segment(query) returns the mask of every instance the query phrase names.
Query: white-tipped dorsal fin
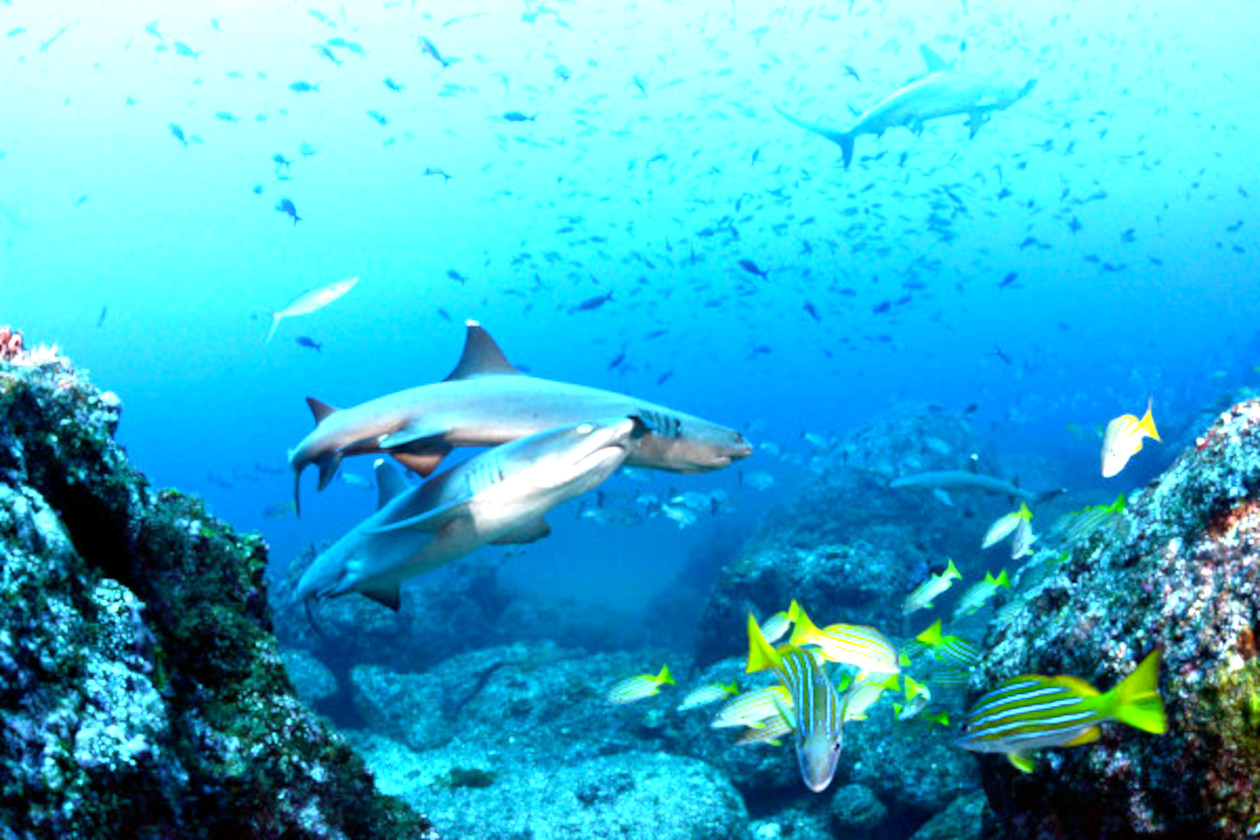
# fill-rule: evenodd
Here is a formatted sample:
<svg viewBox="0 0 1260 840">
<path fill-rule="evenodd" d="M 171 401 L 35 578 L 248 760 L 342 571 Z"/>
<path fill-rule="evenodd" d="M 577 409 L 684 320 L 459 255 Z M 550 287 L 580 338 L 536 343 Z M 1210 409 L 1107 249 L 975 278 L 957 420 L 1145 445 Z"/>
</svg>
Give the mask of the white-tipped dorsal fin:
<svg viewBox="0 0 1260 840">
<path fill-rule="evenodd" d="M 400 471 L 392 464 L 384 459 L 377 459 L 373 464 L 378 490 L 378 509 L 383 507 L 394 498 L 407 489 L 407 483 Z"/>
<path fill-rule="evenodd" d="M 328 416 L 336 411 L 336 408 L 309 396 L 306 401 L 313 414 L 315 421 L 317 425 L 321 422 Z"/>
<path fill-rule="evenodd" d="M 458 380 L 487 375 L 519 374 L 521 372 L 511 364 L 488 333 L 477 321 L 468 320 L 466 342 L 460 360 L 446 381 Z"/>
<path fill-rule="evenodd" d="M 919 46 L 929 74 L 945 70 L 949 68 L 949 64 L 942 59 L 935 51 L 925 44 Z"/>
</svg>

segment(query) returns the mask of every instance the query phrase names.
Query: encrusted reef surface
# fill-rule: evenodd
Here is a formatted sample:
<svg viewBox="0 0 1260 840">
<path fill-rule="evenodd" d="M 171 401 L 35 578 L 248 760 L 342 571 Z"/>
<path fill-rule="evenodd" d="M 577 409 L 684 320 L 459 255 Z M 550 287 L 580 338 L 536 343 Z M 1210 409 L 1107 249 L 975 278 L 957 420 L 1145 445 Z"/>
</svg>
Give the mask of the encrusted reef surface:
<svg viewBox="0 0 1260 840">
<path fill-rule="evenodd" d="M 1027 838 L 1239 838 L 1260 836 L 1260 662 L 1256 655 L 1260 627 L 1260 401 L 1251 400 L 1228 409 L 1163 476 L 1132 499 L 1122 528 L 1096 533 L 1036 585 L 1020 594 L 1010 621 L 993 627 L 981 680 L 985 686 L 1020 673 L 1072 674 L 1106 691 L 1133 670 L 1138 660 L 1154 647 L 1164 651 L 1159 685 L 1169 716 L 1169 732 L 1158 737 L 1115 724 L 1105 726 L 1101 740 L 1087 747 L 1040 752 L 1033 774 L 1020 774 L 999 757 L 982 758 L 983 781 L 996 818 L 988 835 Z"/>
<path fill-rule="evenodd" d="M 426 820 L 395 799 L 378 794 L 361 758 L 296 699 L 277 654 L 263 582 L 267 551 L 259 537 L 238 535 L 206 512 L 200 502 L 172 490 L 152 491 L 112 439 L 121 407 L 116 396 L 98 391 L 53 351 L 38 349 L 0 361 L 0 714 L 0 836 L 7 838 L 291 837 L 295 838 L 436 837 Z"/>
</svg>

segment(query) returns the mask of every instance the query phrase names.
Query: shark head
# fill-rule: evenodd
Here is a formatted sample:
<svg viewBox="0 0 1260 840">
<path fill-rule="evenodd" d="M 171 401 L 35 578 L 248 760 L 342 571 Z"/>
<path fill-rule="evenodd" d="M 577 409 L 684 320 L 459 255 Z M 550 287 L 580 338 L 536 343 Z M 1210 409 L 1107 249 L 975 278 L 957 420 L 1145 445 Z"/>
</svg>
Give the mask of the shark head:
<svg viewBox="0 0 1260 840">
<path fill-rule="evenodd" d="M 567 499 L 594 488 L 610 476 L 626 459 L 644 432 L 644 426 L 634 418 L 624 417 L 603 421 L 585 421 L 560 427 L 531 436 L 531 445 L 511 454 L 525 461 L 520 466 L 528 471 L 529 481 L 542 494 Z M 504 466 L 508 471 L 514 467 L 510 460 Z"/>
<path fill-rule="evenodd" d="M 635 413 L 635 419 L 641 423 L 646 433 L 638 442 L 630 456 L 629 463 L 677 472 L 690 473 L 708 471 L 729 466 L 732 462 L 749 456 L 752 452 L 752 445 L 736 430 L 687 415 L 667 413 L 651 409 L 641 409 Z"/>
</svg>

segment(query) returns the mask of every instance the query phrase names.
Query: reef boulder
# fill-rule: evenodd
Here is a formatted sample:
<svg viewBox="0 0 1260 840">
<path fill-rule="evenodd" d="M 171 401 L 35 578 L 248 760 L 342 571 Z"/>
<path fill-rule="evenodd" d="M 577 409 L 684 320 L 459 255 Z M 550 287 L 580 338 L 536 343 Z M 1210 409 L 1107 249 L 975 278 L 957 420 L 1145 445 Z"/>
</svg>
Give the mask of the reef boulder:
<svg viewBox="0 0 1260 840">
<path fill-rule="evenodd" d="M 1071 674 L 1105 691 L 1124 678 L 1151 649 L 1163 649 L 1160 688 L 1169 715 L 1168 733 L 1154 736 L 1119 724 L 1104 725 L 1101 740 L 1087 746 L 1038 752 L 1034 772 L 1022 775 L 999 756 L 981 756 L 983 782 L 995 815 L 992 837 L 1000 826 L 1008 837 L 1095 840 L 1102 838 L 1242 838 L 1260 835 L 1260 660 L 1257 656 L 1260 627 L 1260 401 L 1250 400 L 1227 410 L 1157 481 L 1133 497 L 1119 526 L 1098 532 L 1079 545 L 1036 584 L 1021 591 L 990 634 L 987 655 L 975 685 L 989 686 L 1020 673 Z"/>
<path fill-rule="evenodd" d="M 97 390 L 52 350 L 35 348 L 0 364 L 0 725 L 0 835 L 8 837 L 291 837 L 296 838 L 435 837 L 427 821 L 396 800 L 378 794 L 360 758 L 295 698 L 277 651 L 263 584 L 267 550 L 258 536 L 241 536 L 207 513 L 199 501 L 170 490 L 153 492 L 113 439 L 121 407 L 117 396 Z"/>
</svg>

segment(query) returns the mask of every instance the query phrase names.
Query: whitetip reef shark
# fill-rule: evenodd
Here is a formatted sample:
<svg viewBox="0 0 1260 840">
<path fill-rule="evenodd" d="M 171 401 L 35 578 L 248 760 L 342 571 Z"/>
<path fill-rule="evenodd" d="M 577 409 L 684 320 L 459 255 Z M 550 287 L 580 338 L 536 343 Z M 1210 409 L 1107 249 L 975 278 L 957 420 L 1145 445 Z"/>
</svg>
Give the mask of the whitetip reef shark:
<svg viewBox="0 0 1260 840">
<path fill-rule="evenodd" d="M 988 78 L 956 71 L 925 44 L 920 49 L 928 70 L 927 74 L 903 86 L 858 116 L 850 128 L 839 130 L 802 120 L 775 106 L 776 110 L 793 124 L 841 145 L 844 167 L 848 169 L 853 158 L 855 137 L 865 134 L 881 135 L 889 128 L 904 126 L 917 134 L 927 120 L 966 114 L 972 139 L 992 112 L 1005 109 L 1027 95 L 1035 87 L 1036 79 L 1030 80 L 1021 86 L 1007 84 Z"/>
<path fill-rule="evenodd" d="M 892 480 L 888 486 L 892 489 L 925 489 L 944 492 L 955 491 L 974 491 L 1006 497 L 1011 500 L 1021 500 L 1033 506 L 1067 492 L 1063 488 L 1034 492 L 1020 487 L 1018 483 L 979 473 L 977 456 L 973 455 L 969 460 L 969 469 L 925 472 L 903 476 Z"/>
<path fill-rule="evenodd" d="M 444 381 L 397 392 L 340 411 L 311 398 L 307 399 L 318 425 L 288 455 L 294 475 L 295 505 L 300 513 L 300 475 L 311 462 L 319 467 L 319 490 L 333 479 L 343 456 L 385 452 L 422 476 L 428 476 L 453 447 L 498 445 L 550 428 L 602 417 L 634 417 L 645 429 L 631 449 L 627 464 L 685 473 L 718 469 L 751 454 L 752 446 L 735 430 L 635 398 L 608 391 L 524 375 L 510 363 L 488 333 L 476 321 L 468 321 L 464 351 L 455 369 Z"/>
<path fill-rule="evenodd" d="M 380 497 L 380 509 L 322 552 L 301 576 L 294 597 L 297 601 L 341 595 L 356 591 L 396 611 L 400 604 L 400 582 L 462 557 L 487 543 L 528 543 L 545 536 L 551 531 L 543 516 L 558 505 L 598 486 L 622 464 L 646 430 L 639 421 L 626 417 L 600 421 L 585 421 L 542 431 L 490 449 L 409 490 L 399 471 L 381 459 L 376 467 Z"/>
</svg>

